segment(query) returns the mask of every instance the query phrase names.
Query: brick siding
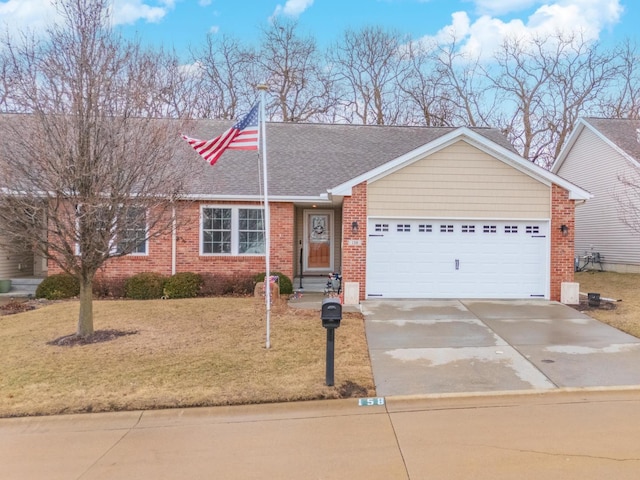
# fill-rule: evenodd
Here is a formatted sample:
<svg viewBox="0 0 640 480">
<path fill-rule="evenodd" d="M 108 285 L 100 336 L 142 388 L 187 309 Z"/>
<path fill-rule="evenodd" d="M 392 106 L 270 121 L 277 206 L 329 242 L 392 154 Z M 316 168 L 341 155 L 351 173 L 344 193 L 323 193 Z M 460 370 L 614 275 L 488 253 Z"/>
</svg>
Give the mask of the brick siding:
<svg viewBox="0 0 640 480">
<path fill-rule="evenodd" d="M 343 210 L 342 227 L 343 231 L 342 256 L 342 268 L 343 282 L 359 282 L 359 299 L 364 301 L 366 289 L 366 260 L 367 238 L 367 183 L 364 182 L 353 187 L 351 197 L 344 197 L 343 206 Z M 358 232 L 354 234 L 352 231 L 352 222 L 358 221 Z M 349 245 L 350 240 L 354 243 L 359 243 L 354 245 Z"/>
<path fill-rule="evenodd" d="M 237 274 L 253 274 L 265 271 L 265 257 L 261 255 L 200 255 L 200 205 L 216 205 L 211 202 L 185 202 L 177 208 L 178 225 L 176 231 L 176 272 L 187 272 L 230 275 Z M 172 235 L 168 233 L 149 240 L 148 247 L 148 255 L 129 255 L 108 260 L 99 271 L 98 275 L 108 278 L 121 278 L 144 272 L 155 272 L 165 275 L 172 275 Z M 270 266 L 272 271 L 278 271 L 292 278 L 293 270 L 294 207 L 292 203 L 270 203 L 271 239 L 271 249 Z M 49 260 L 48 273 L 53 274 L 62 272 L 58 266 Z M 224 202 L 223 205 L 258 205 L 258 203 Z"/>
<path fill-rule="evenodd" d="M 550 281 L 550 299 L 556 301 L 560 301 L 562 282 L 572 282 L 574 279 L 574 255 L 575 211 L 575 201 L 569 199 L 569 192 L 556 185 L 552 185 L 551 226 Z M 568 234 L 566 237 L 562 235 L 561 228 L 562 224 L 568 226 Z"/>
</svg>

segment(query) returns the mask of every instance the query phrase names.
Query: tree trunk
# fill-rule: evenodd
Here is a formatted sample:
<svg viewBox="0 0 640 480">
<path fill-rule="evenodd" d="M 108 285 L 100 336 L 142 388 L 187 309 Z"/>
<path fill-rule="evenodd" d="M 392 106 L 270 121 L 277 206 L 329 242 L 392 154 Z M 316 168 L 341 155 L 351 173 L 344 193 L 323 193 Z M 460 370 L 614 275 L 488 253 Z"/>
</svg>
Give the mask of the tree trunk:
<svg viewBox="0 0 640 480">
<path fill-rule="evenodd" d="M 80 280 L 80 308 L 76 334 L 81 337 L 86 337 L 91 335 L 94 331 L 93 323 L 92 292 L 92 277 L 87 278 L 83 276 Z"/>
</svg>

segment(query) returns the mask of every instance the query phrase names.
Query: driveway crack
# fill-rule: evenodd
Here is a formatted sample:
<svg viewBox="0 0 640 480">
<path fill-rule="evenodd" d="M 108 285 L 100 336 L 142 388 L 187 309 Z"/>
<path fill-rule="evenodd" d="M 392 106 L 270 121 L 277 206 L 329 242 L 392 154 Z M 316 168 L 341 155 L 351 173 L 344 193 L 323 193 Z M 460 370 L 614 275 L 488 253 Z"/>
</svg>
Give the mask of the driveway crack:
<svg viewBox="0 0 640 480">
<path fill-rule="evenodd" d="M 504 447 L 494 445 L 470 444 L 466 444 L 465 447 L 480 447 L 491 448 L 497 450 L 508 451 L 522 453 L 527 453 L 543 455 L 551 457 L 576 458 L 580 458 L 598 460 L 603 460 L 622 463 L 625 462 L 636 462 L 640 461 L 640 458 L 619 458 L 604 456 L 573 453 L 564 453 L 560 452 L 556 453 L 547 451 L 531 449 L 524 449 Z"/>
<path fill-rule="evenodd" d="M 126 429 L 120 437 L 108 448 L 90 465 L 78 476 L 76 480 L 80 480 L 87 475 L 90 470 L 91 470 L 104 458 L 118 445 L 128 436 L 130 432 L 137 428 L 142 418 L 144 411 L 140 411 L 137 419 L 134 425 Z"/>
</svg>

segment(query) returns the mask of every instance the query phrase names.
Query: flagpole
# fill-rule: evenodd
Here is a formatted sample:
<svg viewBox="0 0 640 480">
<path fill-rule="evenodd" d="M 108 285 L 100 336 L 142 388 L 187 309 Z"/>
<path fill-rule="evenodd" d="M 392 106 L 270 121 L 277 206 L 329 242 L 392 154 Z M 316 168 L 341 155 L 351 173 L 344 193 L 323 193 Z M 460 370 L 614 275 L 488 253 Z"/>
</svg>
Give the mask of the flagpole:
<svg viewBox="0 0 640 480">
<path fill-rule="evenodd" d="M 257 87 L 261 94 L 260 97 L 260 135 L 262 147 L 263 178 L 264 188 L 264 200 L 265 256 L 266 269 L 265 276 L 265 292 L 266 314 L 266 349 L 270 349 L 270 324 L 271 302 L 270 267 L 270 215 L 268 199 L 267 159 L 266 136 L 265 97 L 265 93 L 268 89 L 267 85 L 262 84 Z"/>
</svg>

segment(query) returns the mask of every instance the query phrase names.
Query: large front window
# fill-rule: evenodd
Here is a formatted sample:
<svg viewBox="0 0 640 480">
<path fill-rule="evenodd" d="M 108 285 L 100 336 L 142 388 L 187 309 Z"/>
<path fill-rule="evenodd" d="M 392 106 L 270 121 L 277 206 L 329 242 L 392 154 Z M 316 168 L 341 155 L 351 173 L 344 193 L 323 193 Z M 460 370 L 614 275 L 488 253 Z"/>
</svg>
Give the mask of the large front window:
<svg viewBox="0 0 640 480">
<path fill-rule="evenodd" d="M 148 247 L 148 238 L 146 218 L 146 210 L 142 207 L 133 207 L 125 208 L 121 206 L 116 207 L 109 205 L 96 206 L 89 210 L 86 206 L 77 205 L 78 220 L 77 228 L 79 228 L 79 216 L 85 216 L 85 224 L 91 232 L 91 239 L 84 239 L 94 248 L 100 245 L 106 245 L 111 255 L 131 254 L 136 255 L 146 255 Z M 76 243 L 76 254 L 80 254 L 82 247 L 80 243 Z"/>
<path fill-rule="evenodd" d="M 208 207 L 202 207 L 201 254 L 228 254 L 237 255 L 264 254 L 265 248 L 263 208 L 217 207 Z"/>
</svg>

